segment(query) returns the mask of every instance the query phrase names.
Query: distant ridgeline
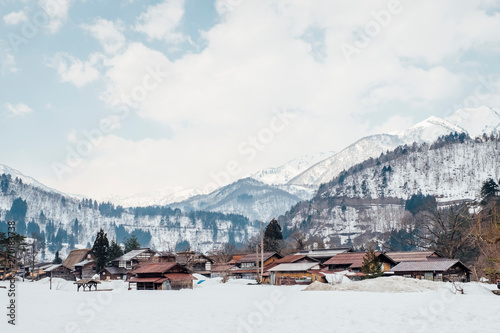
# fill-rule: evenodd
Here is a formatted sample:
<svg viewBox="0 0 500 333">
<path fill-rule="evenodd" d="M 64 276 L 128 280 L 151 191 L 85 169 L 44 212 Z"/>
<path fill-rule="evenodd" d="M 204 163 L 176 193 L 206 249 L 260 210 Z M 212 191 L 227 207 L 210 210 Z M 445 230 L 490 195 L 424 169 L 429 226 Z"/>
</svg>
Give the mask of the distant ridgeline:
<svg viewBox="0 0 500 333">
<path fill-rule="evenodd" d="M 142 245 L 162 250 L 182 250 L 189 248 L 202 251 L 206 251 L 226 242 L 237 244 L 243 243 L 251 236 L 257 233 L 259 225 L 240 215 L 200 211 L 183 212 L 179 209 L 158 206 L 150 207 L 126 208 L 108 203 L 100 203 L 91 199 L 78 199 L 25 184 L 18 178 L 12 179 L 10 175 L 1 174 L 0 179 L 0 232 L 6 232 L 8 220 L 16 221 L 16 231 L 20 234 L 37 239 L 43 246 L 42 250 L 49 258 L 57 251 L 66 252 L 76 246 L 91 246 L 99 229 L 103 227 L 110 240 L 115 238 L 119 243 L 134 234 Z"/>
<path fill-rule="evenodd" d="M 328 246 L 338 246 L 348 244 L 359 246 L 372 242 L 378 244 L 390 241 L 393 235 L 398 234 L 399 238 L 412 237 L 404 234 L 402 223 L 406 212 L 415 212 L 420 206 L 438 202 L 443 205 L 479 199 L 482 183 L 490 178 L 500 179 L 500 135 L 486 135 L 473 139 L 465 134 L 454 133 L 441 137 L 431 145 L 426 143 L 401 146 L 382 154 L 377 158 L 371 158 L 344 171 L 327 183 L 321 185 L 315 196 L 310 200 L 301 202 L 295 205 L 284 215 L 277 220 L 284 228 L 283 234 L 287 237 L 298 230 L 322 241 Z"/>
</svg>

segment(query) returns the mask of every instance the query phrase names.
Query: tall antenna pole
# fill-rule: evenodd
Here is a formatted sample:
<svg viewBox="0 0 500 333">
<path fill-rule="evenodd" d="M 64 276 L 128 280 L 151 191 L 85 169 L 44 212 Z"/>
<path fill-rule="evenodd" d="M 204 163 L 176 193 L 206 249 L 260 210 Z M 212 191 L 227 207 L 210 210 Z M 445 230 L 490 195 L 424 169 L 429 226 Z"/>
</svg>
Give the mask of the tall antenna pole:
<svg viewBox="0 0 500 333">
<path fill-rule="evenodd" d="M 263 281 L 263 266 L 264 262 L 263 257 L 264 257 L 263 253 L 264 251 L 264 241 L 263 224 L 263 220 L 261 220 L 261 271 L 260 278 L 261 284 Z"/>
</svg>

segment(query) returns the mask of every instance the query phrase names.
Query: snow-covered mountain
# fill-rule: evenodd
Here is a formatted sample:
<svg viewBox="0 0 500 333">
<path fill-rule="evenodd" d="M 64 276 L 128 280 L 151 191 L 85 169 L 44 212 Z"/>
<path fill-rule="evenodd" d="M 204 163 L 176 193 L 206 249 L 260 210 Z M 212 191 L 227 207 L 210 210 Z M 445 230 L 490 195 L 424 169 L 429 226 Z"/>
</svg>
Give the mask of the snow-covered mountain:
<svg viewBox="0 0 500 333">
<path fill-rule="evenodd" d="M 251 178 L 245 178 L 229 185 L 223 187 L 207 195 L 200 195 L 178 203 L 171 204 L 170 207 L 175 208 L 179 208 L 184 211 L 197 210 L 221 212 L 239 214 L 247 217 L 251 220 L 263 220 L 267 221 L 284 213 L 293 205 L 304 199 L 276 186 L 266 184 Z M 309 197 L 309 191 L 306 196 Z M 290 191 L 290 187 L 286 188 Z"/>
<path fill-rule="evenodd" d="M 271 167 L 260 171 L 252 175 L 251 178 L 270 185 L 282 185 L 288 183 L 292 179 L 313 165 L 330 157 L 336 153 L 334 152 L 320 152 L 320 153 L 304 155 L 291 160 L 285 164 L 278 167 Z"/>
<path fill-rule="evenodd" d="M 462 140 L 465 136 L 429 145 L 425 143 L 406 148 L 400 148 L 377 159 L 367 161 L 352 168 L 329 182 L 322 185 L 313 199 L 299 203 L 278 220 L 290 231 L 300 229 L 311 235 L 322 237 L 327 244 L 338 245 L 346 241 L 348 236 L 353 239 L 360 237 L 363 241 L 382 238 L 393 229 L 400 229 L 404 214 L 405 200 L 415 194 L 419 194 L 436 196 L 441 205 L 453 202 L 479 199 L 482 183 L 489 178 L 500 179 L 500 138 L 497 134 L 495 139 L 482 142 L 477 140 L 468 139 Z"/>
<path fill-rule="evenodd" d="M 49 187 L 39 182 L 33 178 L 25 175 L 19 171 L 6 165 L 0 164 L 0 175 L 3 174 L 10 175 L 12 179 L 16 179 L 17 178 L 22 180 L 22 183 L 43 189 L 45 191 L 53 193 L 63 194 L 63 193 L 59 191 Z"/>
<path fill-rule="evenodd" d="M 134 207 L 161 206 L 165 206 L 169 204 L 186 200 L 194 196 L 203 194 L 201 190 L 195 189 L 186 189 L 180 186 L 178 187 L 168 187 L 153 193 L 141 193 L 127 196 L 111 195 L 97 197 L 98 200 L 104 202 L 111 202 L 117 205 L 120 205 L 124 207 Z"/>
<path fill-rule="evenodd" d="M 363 138 L 336 154 L 314 165 L 288 182 L 288 184 L 302 186 L 308 185 L 317 187 L 321 184 L 329 181 L 338 175 L 341 171 L 346 169 L 369 158 L 375 158 L 385 151 L 393 149 L 400 145 L 435 141 L 439 137 L 453 132 L 462 133 L 466 133 L 473 137 L 480 136 L 484 133 L 488 134 L 497 133 L 500 128 L 500 114 L 496 110 L 484 106 L 479 108 L 469 109 L 463 109 L 459 110 L 452 115 L 444 119 L 433 116 L 417 124 L 406 130 L 387 134 L 379 134 Z"/>
<path fill-rule="evenodd" d="M 124 208 L 86 198 L 81 199 L 48 190 L 41 184 L 33 180 L 31 184 L 19 177 L 20 173 L 15 173 L 12 169 L 2 168 L 3 172 L 13 172 L 15 177 L 10 174 L 0 174 L 0 230 L 5 232 L 8 220 L 17 220 L 16 231 L 24 235 L 38 234 L 47 244 L 45 259 L 50 259 L 56 250 L 62 250 L 61 255 L 65 255 L 64 251 L 73 247 L 85 247 L 88 243 L 92 244 L 99 229 L 103 228 L 109 239 L 117 239 L 121 241 L 133 233 L 137 235 L 143 246 L 148 246 L 161 250 L 174 250 L 180 246 L 184 248 L 188 246 L 194 250 L 206 252 L 224 243 L 242 243 L 258 232 L 259 226 L 241 215 L 194 211 L 184 213 L 177 209 L 156 206 L 139 208 Z"/>
</svg>

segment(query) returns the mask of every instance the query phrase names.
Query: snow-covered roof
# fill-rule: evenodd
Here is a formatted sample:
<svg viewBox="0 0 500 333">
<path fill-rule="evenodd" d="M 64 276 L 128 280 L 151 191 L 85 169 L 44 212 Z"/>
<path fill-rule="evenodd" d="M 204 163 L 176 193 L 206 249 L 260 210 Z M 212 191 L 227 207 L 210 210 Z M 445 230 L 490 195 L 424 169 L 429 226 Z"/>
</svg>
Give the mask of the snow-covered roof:
<svg viewBox="0 0 500 333">
<path fill-rule="evenodd" d="M 452 267 L 458 263 L 466 269 L 469 269 L 464 265 L 457 259 L 441 259 L 439 260 L 420 261 L 406 262 L 402 262 L 392 268 L 389 272 L 400 272 L 423 271 L 445 271 Z"/>
<path fill-rule="evenodd" d="M 50 272 L 56 269 L 61 266 L 63 265 L 61 264 L 56 264 L 52 265 L 49 267 L 43 270 L 46 272 Z"/>
<path fill-rule="evenodd" d="M 313 269 L 318 269 L 320 268 L 318 263 L 312 263 L 306 262 L 304 263 L 288 263 L 280 264 L 270 269 L 269 270 L 269 271 L 280 272 L 305 271 Z"/>
<path fill-rule="evenodd" d="M 129 252 L 126 253 L 120 257 L 112 261 L 129 261 L 133 259 L 137 256 L 145 252 L 149 251 L 153 252 L 151 249 L 147 248 L 142 248 L 144 249 L 133 250 Z"/>
</svg>

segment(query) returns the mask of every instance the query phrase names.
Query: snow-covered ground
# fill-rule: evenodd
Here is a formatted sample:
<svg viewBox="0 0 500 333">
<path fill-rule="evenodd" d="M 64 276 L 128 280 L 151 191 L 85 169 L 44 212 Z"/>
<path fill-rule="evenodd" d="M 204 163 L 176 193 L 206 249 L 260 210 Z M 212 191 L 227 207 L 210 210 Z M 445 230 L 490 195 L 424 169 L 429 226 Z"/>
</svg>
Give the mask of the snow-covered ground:
<svg viewBox="0 0 500 333">
<path fill-rule="evenodd" d="M 4 313 L 0 317 L 0 332 L 90 332 L 201 332 L 205 333 L 220 332 L 423 332 L 431 331 L 448 332 L 499 332 L 500 297 L 491 293 L 492 286 L 473 283 L 464 285 L 465 295 L 451 293 L 451 284 L 437 283 L 433 285 L 422 281 L 381 278 L 374 281 L 348 283 L 343 291 L 302 291 L 305 286 L 269 286 L 245 285 L 250 281 L 236 280 L 223 284 L 218 279 L 208 280 L 196 285 L 194 290 L 170 291 L 129 291 L 123 282 L 102 283 L 98 289 L 113 289 L 113 291 L 91 292 L 76 292 L 76 287 L 70 282 L 54 279 L 52 291 L 47 281 L 17 283 L 17 316 L 15 329 L 7 324 L 7 289 L 0 289 L 0 307 Z M 388 291 L 384 292 L 371 292 L 370 290 Z M 0 282 L 5 287 L 8 282 Z"/>
</svg>

